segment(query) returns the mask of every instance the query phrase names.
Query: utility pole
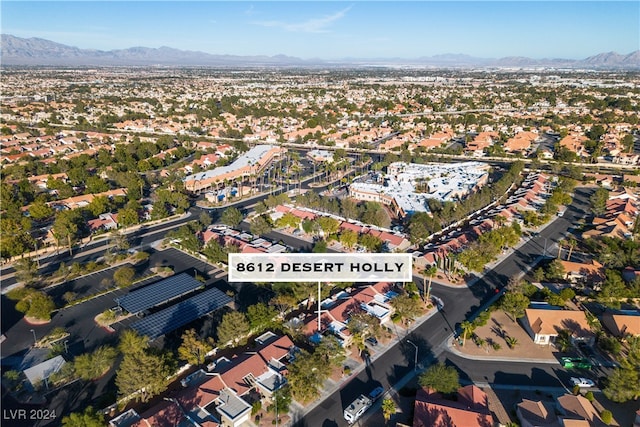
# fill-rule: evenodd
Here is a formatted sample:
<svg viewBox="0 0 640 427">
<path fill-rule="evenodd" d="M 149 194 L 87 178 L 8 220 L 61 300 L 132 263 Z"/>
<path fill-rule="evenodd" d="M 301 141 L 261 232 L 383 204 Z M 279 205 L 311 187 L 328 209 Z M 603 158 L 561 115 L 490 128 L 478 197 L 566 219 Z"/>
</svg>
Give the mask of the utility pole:
<svg viewBox="0 0 640 427">
<path fill-rule="evenodd" d="M 414 366 L 414 372 L 418 371 L 417 370 L 418 349 L 418 346 L 411 341 L 407 339 L 407 343 L 411 344 L 415 349 Z"/>
</svg>

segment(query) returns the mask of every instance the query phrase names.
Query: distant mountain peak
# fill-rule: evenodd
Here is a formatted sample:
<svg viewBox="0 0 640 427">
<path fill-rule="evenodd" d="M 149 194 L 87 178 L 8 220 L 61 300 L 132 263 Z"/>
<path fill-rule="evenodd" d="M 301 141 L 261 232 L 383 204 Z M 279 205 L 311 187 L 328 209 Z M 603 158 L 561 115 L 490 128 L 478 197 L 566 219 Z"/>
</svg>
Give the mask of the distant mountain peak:
<svg viewBox="0 0 640 427">
<path fill-rule="evenodd" d="M 479 58 L 464 54 L 447 53 L 411 59 L 403 58 L 347 58 L 342 60 L 302 59 L 282 54 L 272 56 L 260 55 L 256 56 L 218 55 L 194 51 L 182 50 L 166 46 L 155 48 L 137 46 L 129 48 L 106 51 L 94 49 L 82 49 L 39 38 L 21 38 L 6 34 L 1 34 L 0 55 L 3 65 L 86 66 L 144 66 L 149 65 L 190 66 L 242 67 L 265 66 L 281 67 L 294 66 L 358 66 L 370 64 L 381 65 L 401 65 L 462 68 L 477 67 L 543 67 L 640 69 L 640 50 L 625 55 L 614 52 L 606 52 L 591 56 L 583 60 L 557 59 L 535 59 L 518 56 L 499 58 Z"/>
</svg>

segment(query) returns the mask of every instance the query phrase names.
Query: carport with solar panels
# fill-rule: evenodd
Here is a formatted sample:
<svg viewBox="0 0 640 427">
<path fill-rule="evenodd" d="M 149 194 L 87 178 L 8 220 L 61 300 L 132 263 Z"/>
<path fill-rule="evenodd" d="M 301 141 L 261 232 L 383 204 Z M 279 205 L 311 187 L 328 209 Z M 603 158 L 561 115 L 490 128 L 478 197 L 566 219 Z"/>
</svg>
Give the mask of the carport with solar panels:
<svg viewBox="0 0 640 427">
<path fill-rule="evenodd" d="M 136 330 L 139 334 L 148 336 L 150 339 L 154 339 L 174 330 L 210 313 L 220 309 L 234 300 L 218 289 L 212 288 L 197 293 L 204 285 L 187 274 L 183 273 L 160 281 L 130 293 L 123 297 L 116 299 L 117 304 L 125 311 L 140 316 L 146 311 L 184 297 L 192 293 L 195 295 L 145 317 L 131 325 L 132 329 Z"/>
</svg>

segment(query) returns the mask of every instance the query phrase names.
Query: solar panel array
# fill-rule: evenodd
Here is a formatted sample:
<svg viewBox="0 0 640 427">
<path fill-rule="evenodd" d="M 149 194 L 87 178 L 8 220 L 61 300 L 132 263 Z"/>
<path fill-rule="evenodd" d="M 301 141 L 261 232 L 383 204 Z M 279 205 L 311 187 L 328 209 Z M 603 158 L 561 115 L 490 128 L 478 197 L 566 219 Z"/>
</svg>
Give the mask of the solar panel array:
<svg viewBox="0 0 640 427">
<path fill-rule="evenodd" d="M 132 292 L 120 298 L 116 299 L 117 304 L 129 313 L 136 314 L 189 293 L 204 285 L 192 277 L 185 273 L 181 273 L 140 289 Z"/>
<path fill-rule="evenodd" d="M 131 327 L 141 335 L 146 335 L 152 340 L 189 323 L 207 314 L 223 307 L 233 299 L 218 289 L 212 288 L 181 302 L 146 317 L 139 321 L 132 324 Z"/>
</svg>

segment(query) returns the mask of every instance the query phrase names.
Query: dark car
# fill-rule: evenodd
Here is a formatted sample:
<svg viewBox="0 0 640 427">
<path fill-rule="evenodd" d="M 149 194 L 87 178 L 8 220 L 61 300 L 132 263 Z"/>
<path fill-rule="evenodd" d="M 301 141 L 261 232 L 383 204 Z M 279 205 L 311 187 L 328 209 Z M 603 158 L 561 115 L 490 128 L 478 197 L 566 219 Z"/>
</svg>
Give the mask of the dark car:
<svg viewBox="0 0 640 427">
<path fill-rule="evenodd" d="M 377 346 L 378 344 L 378 342 L 376 338 L 374 337 L 368 337 L 365 341 L 373 346 Z"/>
</svg>

